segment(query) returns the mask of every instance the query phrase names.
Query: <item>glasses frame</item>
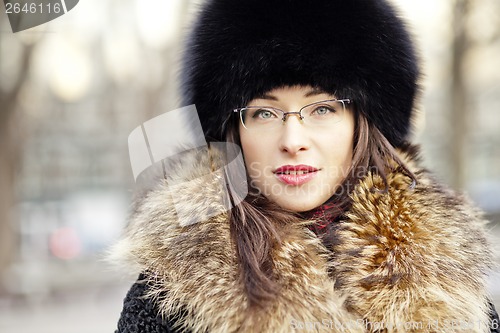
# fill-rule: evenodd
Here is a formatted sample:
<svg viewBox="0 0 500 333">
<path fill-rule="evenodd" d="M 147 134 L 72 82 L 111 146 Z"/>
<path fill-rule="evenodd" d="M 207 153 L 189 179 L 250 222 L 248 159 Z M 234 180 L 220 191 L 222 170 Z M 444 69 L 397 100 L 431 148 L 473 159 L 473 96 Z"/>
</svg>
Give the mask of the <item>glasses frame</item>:
<svg viewBox="0 0 500 333">
<path fill-rule="evenodd" d="M 302 123 L 304 118 L 301 112 L 306 108 L 312 106 L 316 104 L 319 104 L 327 102 L 341 102 L 344 108 L 344 113 L 346 108 L 345 105 L 352 103 L 352 99 L 329 99 L 327 100 L 323 100 L 311 103 L 304 106 L 299 109 L 299 111 L 286 112 L 278 108 L 267 106 L 253 106 L 249 107 L 249 106 L 238 108 L 233 109 L 234 113 L 238 112 L 241 123 L 245 129 L 250 130 L 245 125 L 243 118 L 243 111 L 244 111 L 250 108 L 256 108 L 271 109 L 282 113 L 283 115 L 282 119 L 282 123 L 285 123 L 288 115 L 292 115 L 295 114 L 299 115 L 300 120 Z"/>
</svg>

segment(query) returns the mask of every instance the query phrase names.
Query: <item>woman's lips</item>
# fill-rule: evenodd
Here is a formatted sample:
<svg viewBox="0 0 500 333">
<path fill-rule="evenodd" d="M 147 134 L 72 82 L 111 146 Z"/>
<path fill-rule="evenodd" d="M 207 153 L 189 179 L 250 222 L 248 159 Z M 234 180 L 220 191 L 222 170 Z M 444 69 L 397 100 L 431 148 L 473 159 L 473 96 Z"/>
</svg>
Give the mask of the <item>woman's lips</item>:
<svg viewBox="0 0 500 333">
<path fill-rule="evenodd" d="M 274 173 L 280 181 L 288 185 L 298 186 L 304 184 L 308 182 L 316 176 L 319 170 L 311 166 L 305 165 L 285 165 L 275 169 Z"/>
</svg>

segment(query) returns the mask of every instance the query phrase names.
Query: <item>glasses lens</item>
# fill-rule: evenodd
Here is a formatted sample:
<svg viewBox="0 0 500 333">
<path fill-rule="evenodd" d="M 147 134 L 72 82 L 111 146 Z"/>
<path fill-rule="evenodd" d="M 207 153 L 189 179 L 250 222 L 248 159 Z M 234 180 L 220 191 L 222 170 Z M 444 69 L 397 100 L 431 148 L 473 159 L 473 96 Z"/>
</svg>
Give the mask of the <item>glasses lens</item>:
<svg viewBox="0 0 500 333">
<path fill-rule="evenodd" d="M 275 109 L 271 108 L 253 107 L 248 107 L 241 110 L 240 114 L 241 116 L 241 120 L 244 127 L 250 130 L 266 130 L 280 125 L 282 121 L 283 115 L 282 111 Z"/>
<path fill-rule="evenodd" d="M 315 103 L 304 107 L 301 111 L 305 123 L 310 124 L 316 126 L 328 126 L 339 122 L 343 119 L 345 112 L 345 105 L 344 101 L 340 100 L 329 100 Z"/>
</svg>

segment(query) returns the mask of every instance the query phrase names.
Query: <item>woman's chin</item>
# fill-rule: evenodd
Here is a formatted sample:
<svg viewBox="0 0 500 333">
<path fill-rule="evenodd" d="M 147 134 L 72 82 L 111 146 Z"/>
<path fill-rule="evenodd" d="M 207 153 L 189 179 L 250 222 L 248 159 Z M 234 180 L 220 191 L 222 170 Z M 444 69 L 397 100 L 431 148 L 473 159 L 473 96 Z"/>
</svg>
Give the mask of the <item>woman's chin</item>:
<svg viewBox="0 0 500 333">
<path fill-rule="evenodd" d="M 277 204 L 281 207 L 287 210 L 300 213 L 300 212 L 304 212 L 312 210 L 316 208 L 325 202 L 329 198 L 323 199 L 325 198 L 314 198 L 310 196 L 303 198 L 279 197 L 269 197 L 269 199 Z"/>
</svg>

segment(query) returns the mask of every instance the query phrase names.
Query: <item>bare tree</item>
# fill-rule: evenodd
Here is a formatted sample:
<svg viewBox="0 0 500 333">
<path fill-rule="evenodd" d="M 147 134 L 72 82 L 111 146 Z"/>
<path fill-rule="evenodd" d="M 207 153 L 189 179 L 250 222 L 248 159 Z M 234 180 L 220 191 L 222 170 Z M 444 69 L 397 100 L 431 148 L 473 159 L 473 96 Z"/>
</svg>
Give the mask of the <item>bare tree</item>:
<svg viewBox="0 0 500 333">
<path fill-rule="evenodd" d="M 13 86 L 9 91 L 0 91 L 0 191 L 1 195 L 0 206 L 0 278 L 12 261 L 15 255 L 16 240 L 14 211 L 15 201 L 15 183 L 16 173 L 19 169 L 20 165 L 20 154 L 22 143 L 22 137 L 18 130 L 19 128 L 17 122 L 18 118 L 16 112 L 18 106 L 17 101 L 20 91 L 29 73 L 30 63 L 33 45 L 25 45 L 23 49 L 21 58 L 18 63 L 20 67 L 19 73 Z M 7 53 L 6 50 L 0 50 L 0 62 Z M 2 284 L 0 284 L 0 294 L 4 292 Z"/>
<path fill-rule="evenodd" d="M 452 130 L 451 143 L 451 154 L 450 158 L 452 175 L 452 185 L 457 189 L 464 189 L 466 178 L 465 170 L 467 135 L 467 113 L 468 92 L 465 85 L 464 75 L 462 69 L 466 53 L 469 47 L 469 41 L 467 33 L 466 22 L 470 7 L 470 0 L 456 0 L 454 5 L 453 22 L 453 36 L 451 62 L 451 105 Z"/>
</svg>

